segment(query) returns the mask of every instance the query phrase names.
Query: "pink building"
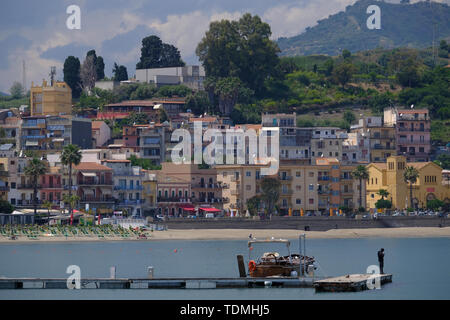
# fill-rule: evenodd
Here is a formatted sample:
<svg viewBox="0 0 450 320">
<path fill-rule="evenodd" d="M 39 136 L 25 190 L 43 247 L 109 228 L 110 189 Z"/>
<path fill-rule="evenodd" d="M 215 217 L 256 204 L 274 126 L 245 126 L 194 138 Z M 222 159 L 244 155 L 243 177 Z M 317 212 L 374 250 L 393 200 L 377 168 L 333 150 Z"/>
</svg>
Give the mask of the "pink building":
<svg viewBox="0 0 450 320">
<path fill-rule="evenodd" d="M 430 129 L 431 123 L 428 110 L 426 109 L 411 109 L 407 110 L 397 110 L 395 125 L 396 131 L 397 154 L 406 156 L 408 162 L 425 162 L 430 161 Z"/>
</svg>

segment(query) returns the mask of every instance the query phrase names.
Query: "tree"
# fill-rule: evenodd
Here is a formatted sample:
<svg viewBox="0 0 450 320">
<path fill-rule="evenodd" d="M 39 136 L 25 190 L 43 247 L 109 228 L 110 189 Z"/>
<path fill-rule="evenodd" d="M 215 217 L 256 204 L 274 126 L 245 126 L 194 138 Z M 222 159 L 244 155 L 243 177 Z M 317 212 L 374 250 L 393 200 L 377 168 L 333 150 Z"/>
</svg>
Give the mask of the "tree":
<svg viewBox="0 0 450 320">
<path fill-rule="evenodd" d="M 207 90 L 211 91 L 218 101 L 218 107 L 221 114 L 226 115 L 230 115 L 232 112 L 234 107 L 237 102 L 247 102 L 252 95 L 253 91 L 246 87 L 240 79 L 236 77 L 229 77 L 223 78 L 206 82 L 206 86 Z"/>
<path fill-rule="evenodd" d="M 362 181 L 367 179 L 369 178 L 369 174 L 366 167 L 363 165 L 358 165 L 352 172 L 352 177 L 355 179 L 359 179 L 359 185 L 360 183 L 359 190 L 359 208 L 361 208 L 363 207 L 362 200 Z"/>
<path fill-rule="evenodd" d="M 279 199 L 280 193 L 281 184 L 279 180 L 274 178 L 264 177 L 261 182 L 262 200 L 266 203 L 268 211 L 269 215 L 270 214 L 274 211 L 275 205 Z"/>
<path fill-rule="evenodd" d="M 101 80 L 105 78 L 105 74 L 104 71 L 105 65 L 103 57 L 99 56 L 96 61 L 95 66 L 96 68 L 97 80 Z"/>
<path fill-rule="evenodd" d="M 50 210 L 52 207 L 52 203 L 48 201 L 46 201 L 43 203 L 43 207 L 47 209 L 48 210 L 48 214 L 47 219 L 48 225 L 50 225 Z"/>
<path fill-rule="evenodd" d="M 81 93 L 81 89 L 80 68 L 80 63 L 79 59 L 73 56 L 69 56 L 65 61 L 63 70 L 64 76 L 64 81 L 68 84 L 72 91 L 72 98 L 79 98 Z"/>
<path fill-rule="evenodd" d="M 0 199 L 0 213 L 4 213 L 9 214 L 13 212 L 14 210 L 14 206 L 11 205 L 9 201 L 4 200 Z"/>
<path fill-rule="evenodd" d="M 81 81 L 83 88 L 84 89 L 88 92 L 90 92 L 95 85 L 95 81 L 97 80 L 97 76 L 95 64 L 93 55 L 88 55 L 83 63 L 81 67 L 80 74 Z"/>
<path fill-rule="evenodd" d="M 88 50 L 86 57 L 92 56 L 93 58 L 94 67 L 96 75 L 96 80 L 101 80 L 105 78 L 104 69 L 105 66 L 103 58 L 101 56 L 97 56 L 95 50 L 90 50 L 89 52 Z"/>
<path fill-rule="evenodd" d="M 71 198 L 72 194 L 72 167 L 73 165 L 77 165 L 81 162 L 82 156 L 81 151 L 77 145 L 69 144 L 63 148 L 63 150 L 61 154 L 61 163 L 64 165 L 69 166 L 69 198 Z M 69 201 L 69 214 L 73 213 L 72 212 L 73 207 L 72 206 Z"/>
<path fill-rule="evenodd" d="M 400 84 L 405 87 L 416 87 L 420 82 L 419 66 L 417 61 L 411 57 L 405 61 L 401 64 L 399 72 L 397 74 L 397 79 Z"/>
<path fill-rule="evenodd" d="M 160 68 L 167 67 L 180 67 L 186 64 L 181 60 L 181 56 L 179 50 L 174 46 L 169 44 L 163 43 L 159 37 L 153 35 L 143 39 L 142 44 L 140 61 L 136 65 L 136 69 Z"/>
<path fill-rule="evenodd" d="M 335 68 L 334 69 L 332 73 L 333 77 L 337 83 L 341 84 L 344 87 L 351 79 L 356 70 L 356 69 L 353 65 L 353 64 L 346 62 L 340 64 Z"/>
<path fill-rule="evenodd" d="M 188 110 L 189 108 L 193 114 L 194 113 L 196 115 L 200 115 L 204 113 L 209 111 L 211 109 L 211 105 L 208 97 L 206 92 L 204 91 L 199 91 L 189 95 L 187 96 L 185 108 Z"/>
<path fill-rule="evenodd" d="M 238 77 L 248 88 L 252 90 L 258 95 L 264 91 L 264 81 L 269 77 L 276 75 L 279 61 L 278 53 L 280 52 L 277 44 L 270 39 L 271 33 L 270 26 L 266 23 L 262 22 L 259 16 L 246 13 L 237 21 L 230 21 L 226 20 L 211 22 L 209 29 L 196 48 L 196 53 L 204 67 L 208 77 L 219 78 Z"/>
<path fill-rule="evenodd" d="M 115 81 L 124 81 L 128 80 L 128 76 L 127 69 L 125 66 L 121 65 L 120 66 L 115 63 L 114 62 L 114 67 L 113 71 L 114 77 L 113 77 Z"/>
<path fill-rule="evenodd" d="M 342 57 L 345 59 L 349 59 L 351 56 L 351 52 L 349 50 L 345 49 L 342 51 Z"/>
<path fill-rule="evenodd" d="M 31 179 L 33 188 L 33 199 L 34 213 L 36 216 L 37 210 L 37 200 L 38 180 L 40 176 L 45 174 L 48 170 L 48 169 L 45 163 L 41 160 L 35 157 L 34 158 L 30 160 L 25 168 L 25 175 L 29 177 Z"/>
<path fill-rule="evenodd" d="M 440 154 L 434 162 L 445 170 L 449 170 L 450 168 L 450 155 L 444 154 Z"/>
<path fill-rule="evenodd" d="M 393 206 L 392 205 L 391 201 L 382 199 L 380 199 L 375 203 L 375 207 L 378 209 L 389 209 Z"/>
<path fill-rule="evenodd" d="M 410 208 L 414 208 L 413 195 L 412 187 L 415 182 L 416 184 L 416 182 L 419 177 L 419 173 L 417 169 L 412 166 L 408 166 L 405 170 L 403 175 L 405 183 L 409 183 L 410 189 Z"/>
<path fill-rule="evenodd" d="M 14 82 L 10 89 L 11 97 L 14 99 L 19 99 L 23 97 L 24 93 L 24 89 L 21 83 L 17 82 Z"/>
<path fill-rule="evenodd" d="M 380 195 L 382 200 L 383 200 L 388 197 L 390 193 L 385 189 L 381 189 L 376 193 L 379 195 Z"/>
<path fill-rule="evenodd" d="M 346 110 L 344 113 L 343 117 L 346 122 L 347 122 L 351 125 L 356 119 L 356 118 L 353 112 L 349 110 Z"/>
<path fill-rule="evenodd" d="M 432 210 L 435 211 L 439 210 L 439 209 L 444 207 L 445 205 L 446 204 L 442 201 L 438 199 L 433 199 L 435 200 L 431 200 L 427 201 L 427 208 Z"/>
<path fill-rule="evenodd" d="M 259 196 L 253 196 L 252 198 L 248 199 L 247 204 L 247 209 L 248 209 L 251 216 L 253 216 L 257 214 L 259 209 L 260 209 L 261 197 Z"/>
</svg>

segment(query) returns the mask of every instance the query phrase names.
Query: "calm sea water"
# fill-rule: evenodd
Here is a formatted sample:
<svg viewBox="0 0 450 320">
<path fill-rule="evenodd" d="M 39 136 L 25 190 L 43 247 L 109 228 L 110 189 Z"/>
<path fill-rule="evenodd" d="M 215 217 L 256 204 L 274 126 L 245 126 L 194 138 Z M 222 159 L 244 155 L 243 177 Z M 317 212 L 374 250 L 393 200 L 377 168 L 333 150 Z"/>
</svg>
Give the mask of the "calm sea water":
<svg viewBox="0 0 450 320">
<path fill-rule="evenodd" d="M 340 299 L 450 299 L 450 238 L 414 238 L 402 239 L 375 238 L 371 239 L 307 239 L 307 255 L 313 255 L 320 264 L 316 274 L 320 276 L 332 276 L 353 273 L 365 273 L 368 266 L 377 263 L 376 251 L 381 247 L 385 248 L 385 273 L 393 273 L 393 283 L 385 285 L 381 289 L 354 293 L 315 293 L 314 289 L 306 288 L 213 289 L 205 290 L 169 289 L 81 290 L 0 290 L 0 299 L 200 299 L 204 300 L 211 299 Z M 93 277 L 109 277 L 109 266 L 117 266 L 117 277 L 146 277 L 147 266 L 154 266 L 156 277 L 238 277 L 236 254 L 243 254 L 246 260 L 248 256 L 247 241 L 237 240 L 235 241 L 158 241 L 136 242 L 84 243 L 52 243 L 6 244 L 0 245 L 0 276 L 11 277 L 67 277 L 66 268 L 70 265 L 80 265 L 82 278 Z M 257 256 L 266 251 L 286 252 L 286 248 L 279 244 L 256 245 L 251 256 Z M 292 252 L 298 252 L 298 240 L 292 240 Z"/>
</svg>

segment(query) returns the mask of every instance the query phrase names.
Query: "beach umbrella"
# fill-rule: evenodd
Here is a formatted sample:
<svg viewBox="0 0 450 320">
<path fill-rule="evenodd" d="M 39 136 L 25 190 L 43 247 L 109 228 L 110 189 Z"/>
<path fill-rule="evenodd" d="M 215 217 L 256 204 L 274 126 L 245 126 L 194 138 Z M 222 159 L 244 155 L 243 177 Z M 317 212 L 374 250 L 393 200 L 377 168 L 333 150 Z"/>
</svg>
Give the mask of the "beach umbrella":
<svg viewBox="0 0 450 320">
<path fill-rule="evenodd" d="M 246 217 L 250 217 L 250 214 L 248 208 L 246 211 Z"/>
<path fill-rule="evenodd" d="M 301 210 L 301 216 L 304 216 L 304 211 L 302 207 Z"/>
</svg>

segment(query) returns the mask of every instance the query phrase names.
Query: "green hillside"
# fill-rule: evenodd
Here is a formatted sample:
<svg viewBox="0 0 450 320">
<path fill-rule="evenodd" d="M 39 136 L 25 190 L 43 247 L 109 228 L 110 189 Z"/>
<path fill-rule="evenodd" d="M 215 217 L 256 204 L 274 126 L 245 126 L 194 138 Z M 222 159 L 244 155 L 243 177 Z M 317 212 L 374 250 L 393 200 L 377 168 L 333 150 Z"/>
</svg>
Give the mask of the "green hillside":
<svg viewBox="0 0 450 320">
<path fill-rule="evenodd" d="M 423 48 L 432 46 L 433 34 L 437 45 L 439 39 L 450 39 L 450 7 L 446 4 L 431 2 L 420 2 L 413 4 L 395 4 L 370 0 L 360 0 L 353 5 L 347 6 L 345 10 L 318 22 L 316 26 L 309 28 L 303 33 L 297 36 L 278 39 L 278 44 L 284 56 L 320 54 L 337 55 L 345 49 L 355 52 L 381 47 L 386 48 L 404 47 Z M 366 13 L 368 6 L 375 4 L 381 8 L 381 30 L 369 30 L 366 25 L 367 18 L 371 15 Z"/>
</svg>

